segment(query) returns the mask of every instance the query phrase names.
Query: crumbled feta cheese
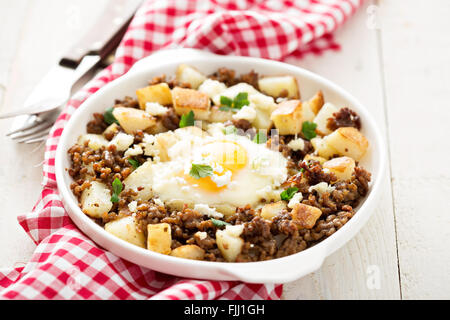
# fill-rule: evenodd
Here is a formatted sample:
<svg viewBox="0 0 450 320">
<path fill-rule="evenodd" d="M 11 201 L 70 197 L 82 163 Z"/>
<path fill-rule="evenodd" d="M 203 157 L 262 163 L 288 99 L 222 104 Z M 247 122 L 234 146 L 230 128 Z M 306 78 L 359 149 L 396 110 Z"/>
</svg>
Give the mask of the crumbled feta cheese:
<svg viewBox="0 0 450 320">
<path fill-rule="evenodd" d="M 288 204 L 288 207 L 292 209 L 296 204 L 301 202 L 303 200 L 303 196 L 301 192 L 298 192 L 294 194 L 294 195 L 290 200 Z"/>
<path fill-rule="evenodd" d="M 207 204 L 195 204 L 194 209 L 196 211 L 204 215 L 215 218 L 222 218 L 223 216 L 224 215 L 220 213 L 215 210 L 217 209 L 209 207 Z"/>
<path fill-rule="evenodd" d="M 287 100 L 289 99 L 286 97 L 279 97 L 276 99 L 276 103 L 280 103 Z"/>
<path fill-rule="evenodd" d="M 313 186 L 309 187 L 308 191 L 311 192 L 314 190 L 315 190 L 321 195 L 326 192 L 331 193 L 334 189 L 335 191 L 335 187 L 329 185 L 325 182 L 321 182 Z"/>
<path fill-rule="evenodd" d="M 144 136 L 142 144 L 141 144 L 144 149 L 144 155 L 149 156 L 155 157 L 159 156 L 159 150 L 155 145 L 155 143 L 156 139 L 154 135 L 144 134 Z"/>
<path fill-rule="evenodd" d="M 205 232 L 198 231 L 194 234 L 200 239 L 198 240 L 203 240 L 207 238 L 207 233 Z"/>
<path fill-rule="evenodd" d="M 132 135 L 126 134 L 122 132 L 119 132 L 109 143 L 109 145 L 115 145 L 118 151 L 124 151 L 128 149 L 130 145 L 132 145 L 134 141 L 134 137 Z"/>
<path fill-rule="evenodd" d="M 254 107 L 250 106 L 243 106 L 238 112 L 232 116 L 233 119 L 238 120 L 247 120 L 250 122 L 252 122 L 256 117 L 256 111 Z"/>
<path fill-rule="evenodd" d="M 129 210 L 133 213 L 137 212 L 137 201 L 133 201 L 129 203 L 128 206 Z"/>
<path fill-rule="evenodd" d="M 139 145 L 134 145 L 134 147 L 133 148 L 129 148 L 124 154 L 126 158 L 127 157 L 135 156 L 139 155 L 143 153 L 143 150 L 141 146 Z"/>
<path fill-rule="evenodd" d="M 228 184 L 231 180 L 232 172 L 228 170 L 222 175 L 220 175 L 214 174 L 210 176 L 212 181 L 216 184 L 217 187 L 222 187 Z"/>
<path fill-rule="evenodd" d="M 219 94 L 227 89 L 226 85 L 223 83 L 216 80 L 208 79 L 207 79 L 199 86 L 198 91 L 199 91 L 206 94 L 211 98 Z"/>
<path fill-rule="evenodd" d="M 286 145 L 290 148 L 295 151 L 302 150 L 304 149 L 305 145 L 305 143 L 303 139 L 302 138 L 298 138 L 293 140 L 292 140 Z"/>
<path fill-rule="evenodd" d="M 241 225 L 227 225 L 224 231 L 230 236 L 233 237 L 238 237 L 243 233 L 244 229 L 244 224 L 239 224 Z"/>
<path fill-rule="evenodd" d="M 263 110 L 271 110 L 274 108 L 275 104 L 273 97 L 268 96 L 263 94 L 259 92 L 255 92 L 257 93 L 253 93 L 249 94 L 248 100 L 252 103 L 253 103 L 256 108 Z"/>
<path fill-rule="evenodd" d="M 159 116 L 163 115 L 167 113 L 169 109 L 156 102 L 147 102 L 146 105 L 146 112 L 152 115 L 153 116 Z"/>
<path fill-rule="evenodd" d="M 153 200 L 156 205 L 160 206 L 164 206 L 164 204 L 162 200 L 158 198 L 154 198 Z"/>
</svg>

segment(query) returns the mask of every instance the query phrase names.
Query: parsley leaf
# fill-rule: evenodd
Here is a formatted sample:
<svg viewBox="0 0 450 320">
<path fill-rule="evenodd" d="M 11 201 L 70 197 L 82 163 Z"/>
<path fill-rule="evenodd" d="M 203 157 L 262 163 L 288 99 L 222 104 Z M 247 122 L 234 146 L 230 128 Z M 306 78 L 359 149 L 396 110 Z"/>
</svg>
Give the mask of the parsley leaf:
<svg viewBox="0 0 450 320">
<path fill-rule="evenodd" d="M 234 99 L 228 98 L 230 97 L 222 96 L 220 98 L 220 102 L 222 106 L 218 109 L 225 111 L 237 111 L 243 107 L 244 106 L 249 105 L 248 94 L 247 92 L 239 92 Z"/>
<path fill-rule="evenodd" d="M 267 142 L 267 136 L 265 132 L 260 130 L 260 131 L 257 132 L 253 139 L 253 143 L 254 142 L 258 144 L 262 144 Z"/>
<path fill-rule="evenodd" d="M 182 115 L 179 123 L 179 127 L 181 128 L 190 126 L 194 126 L 194 112 L 191 110 L 189 113 L 185 114 Z"/>
<path fill-rule="evenodd" d="M 112 188 L 113 190 L 111 198 L 111 202 L 113 202 L 114 203 L 119 201 L 119 195 L 122 191 L 123 190 L 123 186 L 121 182 L 118 178 L 114 178 L 116 179 L 112 182 Z"/>
<path fill-rule="evenodd" d="M 225 227 L 226 225 L 230 225 L 230 223 L 225 222 L 225 221 L 212 218 L 209 219 L 212 221 L 212 222 L 214 226 L 219 228 L 221 227 Z"/>
<path fill-rule="evenodd" d="M 136 170 L 140 165 L 139 161 L 136 160 L 132 158 L 129 158 L 128 161 Z"/>
<path fill-rule="evenodd" d="M 312 138 L 316 137 L 316 133 L 315 130 L 317 126 L 317 124 L 313 122 L 305 121 L 302 125 L 302 132 L 305 137 L 307 140 L 311 140 Z"/>
<path fill-rule="evenodd" d="M 109 125 L 113 124 L 114 123 L 119 124 L 118 120 L 114 117 L 113 112 L 114 108 L 113 107 L 109 107 L 111 108 L 106 109 L 103 116 L 104 116 L 104 121 Z"/>
<path fill-rule="evenodd" d="M 288 200 L 292 199 L 294 195 L 298 192 L 299 189 L 296 187 L 289 187 L 289 188 L 285 190 L 280 194 L 281 200 Z"/>
<path fill-rule="evenodd" d="M 189 174 L 193 177 L 197 179 L 202 178 L 209 176 L 213 174 L 213 169 L 211 166 L 202 164 L 192 164 L 191 170 L 190 170 Z"/>
</svg>

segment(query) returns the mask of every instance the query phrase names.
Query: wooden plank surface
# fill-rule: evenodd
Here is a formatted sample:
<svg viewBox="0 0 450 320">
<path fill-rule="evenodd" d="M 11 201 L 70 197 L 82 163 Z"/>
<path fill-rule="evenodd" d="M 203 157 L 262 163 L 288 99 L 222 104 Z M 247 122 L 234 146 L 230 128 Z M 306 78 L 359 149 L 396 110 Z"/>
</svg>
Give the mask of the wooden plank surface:
<svg viewBox="0 0 450 320">
<path fill-rule="evenodd" d="M 450 39 L 446 33 L 450 28 L 450 8 L 446 0 L 436 1 L 433 8 L 420 0 L 409 1 L 407 8 L 402 1 L 374 1 L 366 1 L 365 6 L 337 32 L 336 37 L 343 49 L 338 52 L 328 52 L 321 56 L 307 56 L 301 61 L 287 61 L 329 78 L 356 96 L 371 111 L 384 135 L 391 155 L 392 189 L 390 175 L 384 183 L 384 193 L 369 222 L 354 239 L 327 259 L 317 272 L 285 285 L 283 299 L 393 299 L 450 298 L 450 251 L 445 247 L 450 234 L 450 216 L 446 197 L 450 190 L 450 173 L 446 140 L 449 136 L 447 99 L 450 82 Z M 0 33 L 0 41 L 3 45 L 0 51 L 0 111 L 8 111 L 20 107 L 30 90 L 56 60 L 92 23 L 106 1 L 72 0 L 61 1 L 53 0 L 16 0 L 13 5 L 8 0 L 0 0 L 0 19 L 3 27 Z M 3 185 L 0 197 L 2 204 L 0 220 L 0 267 L 9 267 L 28 260 L 35 246 L 18 224 L 17 215 L 29 211 L 39 197 L 43 152 L 42 146 L 15 144 L 3 136 L 10 126 L 8 121 L 0 120 L 0 143 L 8 156 L 0 158 L 0 181 L 16 181 L 12 184 Z"/>
</svg>

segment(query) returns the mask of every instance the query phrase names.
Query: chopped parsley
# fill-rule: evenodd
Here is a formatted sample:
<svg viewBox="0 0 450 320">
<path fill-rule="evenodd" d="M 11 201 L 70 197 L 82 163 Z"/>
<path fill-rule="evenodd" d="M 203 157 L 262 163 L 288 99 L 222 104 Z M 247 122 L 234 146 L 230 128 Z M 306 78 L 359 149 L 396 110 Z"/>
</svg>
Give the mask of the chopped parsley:
<svg viewBox="0 0 450 320">
<path fill-rule="evenodd" d="M 296 187 L 289 187 L 289 188 L 285 190 L 280 194 L 281 200 L 288 200 L 292 199 L 294 195 L 298 192 L 299 189 Z"/>
<path fill-rule="evenodd" d="M 305 121 L 302 125 L 302 132 L 304 136 L 307 140 L 310 140 L 317 136 L 315 130 L 317 126 L 317 124 L 313 122 Z"/>
<path fill-rule="evenodd" d="M 211 166 L 202 164 L 192 164 L 191 170 L 190 170 L 189 174 L 193 177 L 197 179 L 203 178 L 209 176 L 213 174 L 213 169 Z"/>
<path fill-rule="evenodd" d="M 220 110 L 227 111 L 236 111 L 240 110 L 243 106 L 249 105 L 248 94 L 247 92 L 239 92 L 234 99 L 228 98 L 230 97 L 222 96 L 220 97 L 220 101 L 221 105 Z"/>
<path fill-rule="evenodd" d="M 231 224 L 224 221 L 212 218 L 209 220 L 211 220 L 214 226 L 220 228 L 220 227 L 224 227 L 228 225 L 229 225 Z"/>
<path fill-rule="evenodd" d="M 106 109 L 103 116 L 104 116 L 104 121 L 109 125 L 113 124 L 114 123 L 119 124 L 118 120 L 114 117 L 113 112 L 114 108 L 113 107 L 109 107 L 111 108 Z"/>
<path fill-rule="evenodd" d="M 136 170 L 140 165 L 139 161 L 138 161 L 133 158 L 129 158 L 128 161 Z"/>
<path fill-rule="evenodd" d="M 185 114 L 182 115 L 180 120 L 179 123 L 179 127 L 181 128 L 185 127 L 194 126 L 194 112 L 191 110 L 189 113 Z"/>
<path fill-rule="evenodd" d="M 114 203 L 119 202 L 119 195 L 122 191 L 123 190 L 123 186 L 120 180 L 121 179 L 116 178 L 115 179 L 112 183 L 112 190 L 111 203 L 112 201 Z"/>
<path fill-rule="evenodd" d="M 262 144 L 267 142 L 267 136 L 265 132 L 263 130 L 259 130 L 256 134 L 253 139 L 253 143 L 254 142 L 258 144 Z"/>
</svg>

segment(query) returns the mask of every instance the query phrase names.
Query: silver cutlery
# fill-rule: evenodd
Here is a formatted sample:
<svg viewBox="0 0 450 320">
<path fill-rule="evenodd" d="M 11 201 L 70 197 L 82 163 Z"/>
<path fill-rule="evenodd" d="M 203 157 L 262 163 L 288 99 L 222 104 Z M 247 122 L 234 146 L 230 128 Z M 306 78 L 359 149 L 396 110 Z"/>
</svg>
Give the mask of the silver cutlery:
<svg viewBox="0 0 450 320">
<path fill-rule="evenodd" d="M 55 120 L 71 96 L 74 90 L 91 78 L 95 70 L 118 46 L 133 16 L 142 0 L 115 0 L 109 2 L 99 18 L 87 34 L 72 48 L 68 52 L 42 79 L 26 100 L 22 109 L 6 113 L 0 114 L 0 119 L 15 118 L 10 130 L 6 135 L 20 143 L 33 143 L 45 140 Z"/>
</svg>

